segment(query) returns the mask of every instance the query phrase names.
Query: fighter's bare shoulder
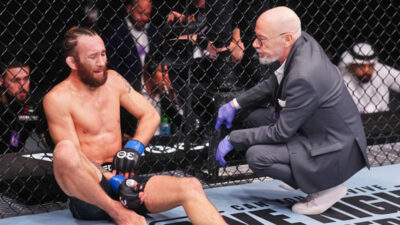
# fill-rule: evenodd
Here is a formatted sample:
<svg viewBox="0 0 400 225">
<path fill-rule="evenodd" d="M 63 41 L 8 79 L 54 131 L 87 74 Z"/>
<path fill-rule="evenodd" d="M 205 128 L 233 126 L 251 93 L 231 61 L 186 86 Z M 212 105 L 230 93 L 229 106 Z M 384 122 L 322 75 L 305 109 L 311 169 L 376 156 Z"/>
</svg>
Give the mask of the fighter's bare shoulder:
<svg viewBox="0 0 400 225">
<path fill-rule="evenodd" d="M 71 85 L 69 80 L 67 79 L 54 86 L 45 96 L 44 99 L 44 103 L 49 102 L 49 103 L 64 102 L 64 103 L 68 101 L 71 97 Z"/>
<path fill-rule="evenodd" d="M 107 80 L 108 78 L 107 82 L 110 82 L 110 80 L 113 84 L 117 82 L 118 83 L 121 78 L 123 78 L 117 71 L 109 69 L 108 71 L 107 69 L 107 78 L 108 76 Z"/>
<path fill-rule="evenodd" d="M 107 72 L 108 76 L 108 80 L 107 83 L 109 83 L 114 86 L 112 87 L 116 89 L 117 89 L 123 92 L 129 92 L 134 91 L 130 84 L 129 83 L 122 75 L 117 72 L 113 70 L 108 70 Z"/>
</svg>

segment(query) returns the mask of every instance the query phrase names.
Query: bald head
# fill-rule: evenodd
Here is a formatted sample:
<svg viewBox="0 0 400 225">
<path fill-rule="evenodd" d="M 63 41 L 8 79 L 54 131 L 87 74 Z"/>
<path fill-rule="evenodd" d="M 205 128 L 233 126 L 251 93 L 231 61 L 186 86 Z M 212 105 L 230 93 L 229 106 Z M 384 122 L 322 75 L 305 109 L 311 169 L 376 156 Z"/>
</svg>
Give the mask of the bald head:
<svg viewBox="0 0 400 225">
<path fill-rule="evenodd" d="M 287 7 L 281 6 L 279 7 L 273 8 L 265 12 L 258 18 L 257 22 L 257 26 L 259 26 L 262 30 L 267 29 L 272 33 L 279 34 L 289 32 L 293 33 L 296 40 L 301 34 L 301 23 L 299 18 L 295 12 Z"/>
<path fill-rule="evenodd" d="M 258 51 L 260 63 L 267 64 L 278 61 L 282 64 L 288 56 L 292 47 L 296 41 L 301 35 L 301 23 L 299 18 L 294 11 L 286 7 L 276 7 L 265 12 L 259 17 L 256 23 L 255 32 L 256 38 L 252 46 Z"/>
</svg>

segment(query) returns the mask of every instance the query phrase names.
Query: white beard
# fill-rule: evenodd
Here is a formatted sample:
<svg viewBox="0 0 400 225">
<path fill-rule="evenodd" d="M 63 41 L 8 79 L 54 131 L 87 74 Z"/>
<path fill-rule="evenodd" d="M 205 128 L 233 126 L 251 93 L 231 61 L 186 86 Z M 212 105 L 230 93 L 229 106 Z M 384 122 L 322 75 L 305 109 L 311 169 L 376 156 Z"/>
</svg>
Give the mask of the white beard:
<svg viewBox="0 0 400 225">
<path fill-rule="evenodd" d="M 258 53 L 258 61 L 260 61 L 260 64 L 267 65 L 271 64 L 272 63 L 277 61 L 279 57 L 278 56 L 272 57 L 264 56 L 260 56 L 260 53 Z"/>
<path fill-rule="evenodd" d="M 279 59 L 276 59 L 279 57 L 269 58 L 271 57 L 262 56 L 264 57 L 259 57 L 259 60 L 260 64 L 267 65 L 271 64 Z"/>
</svg>

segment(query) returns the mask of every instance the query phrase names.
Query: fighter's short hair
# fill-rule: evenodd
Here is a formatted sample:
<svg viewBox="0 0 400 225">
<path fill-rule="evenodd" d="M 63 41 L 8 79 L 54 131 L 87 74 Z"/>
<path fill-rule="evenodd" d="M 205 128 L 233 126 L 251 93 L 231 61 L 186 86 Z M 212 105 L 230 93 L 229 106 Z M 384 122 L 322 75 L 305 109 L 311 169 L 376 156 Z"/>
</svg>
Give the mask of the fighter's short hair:
<svg viewBox="0 0 400 225">
<path fill-rule="evenodd" d="M 76 27 L 76 26 L 71 28 L 64 34 L 63 47 L 65 57 L 72 56 L 74 56 L 75 50 L 76 45 L 77 47 L 78 37 L 83 36 L 98 36 L 97 32 L 89 28 L 81 27 Z"/>
</svg>

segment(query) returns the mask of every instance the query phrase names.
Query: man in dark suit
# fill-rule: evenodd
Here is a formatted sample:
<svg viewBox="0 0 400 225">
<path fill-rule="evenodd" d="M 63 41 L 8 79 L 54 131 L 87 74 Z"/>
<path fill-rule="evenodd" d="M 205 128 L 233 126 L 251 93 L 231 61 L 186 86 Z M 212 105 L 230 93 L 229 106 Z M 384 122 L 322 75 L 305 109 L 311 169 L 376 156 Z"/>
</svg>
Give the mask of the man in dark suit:
<svg viewBox="0 0 400 225">
<path fill-rule="evenodd" d="M 237 109 L 254 107 L 270 102 L 270 108 L 258 108 L 247 115 L 245 122 L 250 128 L 231 131 L 219 144 L 215 158 L 223 165 L 225 164 L 224 156 L 233 149 L 239 150 L 243 149 L 247 150 L 246 157 L 250 168 L 258 175 L 267 176 L 278 179 L 295 188 L 299 188 L 308 194 L 306 201 L 297 203 L 291 208 L 294 212 L 302 214 L 318 214 L 324 212 L 345 195 L 348 189 L 342 183 L 365 166 L 369 166 L 366 151 L 366 138 L 358 111 L 344 84 L 337 67 L 333 65 L 318 43 L 307 33 L 301 31 L 301 23 L 299 17 L 290 9 L 286 7 L 277 7 L 263 13 L 257 20 L 255 31 L 257 39 L 252 44 L 258 52 L 260 63 L 267 64 L 277 61 L 281 64 L 275 74 L 242 94 L 220 108 L 216 125 L 216 130 L 223 124 L 230 128 Z"/>
<path fill-rule="evenodd" d="M 157 28 L 149 21 L 152 10 L 152 6 L 150 0 L 129 0 L 126 6 L 127 16 L 122 20 L 115 21 L 105 29 L 103 35 L 106 40 L 107 54 L 109 57 L 109 67 L 114 69 L 120 73 L 133 86 L 136 91 L 141 92 L 142 89 L 141 78 L 144 66 L 144 61 L 147 54 L 155 51 L 161 41 L 161 37 L 157 30 Z"/>
<path fill-rule="evenodd" d="M 161 36 L 155 26 L 150 22 L 150 18 L 152 10 L 152 5 L 150 0 L 128 0 L 126 3 L 126 17 L 112 22 L 110 26 L 106 27 L 103 33 L 107 48 L 107 54 L 109 58 L 109 67 L 115 70 L 119 73 L 131 84 L 134 89 L 146 97 L 160 114 L 161 109 L 157 101 L 152 92 L 157 90 L 149 90 L 145 87 L 143 78 L 142 76 L 146 66 L 145 59 L 151 57 L 156 50 L 161 42 Z M 122 108 L 121 109 L 122 128 L 125 138 L 135 133 L 136 124 L 137 120 L 133 117 Z M 147 79 L 151 82 L 155 79 Z"/>
</svg>

